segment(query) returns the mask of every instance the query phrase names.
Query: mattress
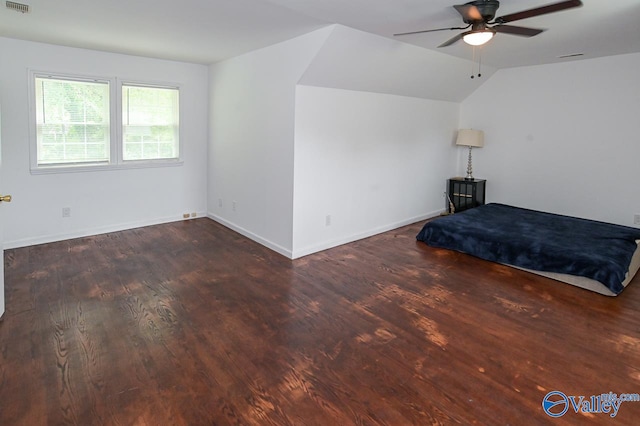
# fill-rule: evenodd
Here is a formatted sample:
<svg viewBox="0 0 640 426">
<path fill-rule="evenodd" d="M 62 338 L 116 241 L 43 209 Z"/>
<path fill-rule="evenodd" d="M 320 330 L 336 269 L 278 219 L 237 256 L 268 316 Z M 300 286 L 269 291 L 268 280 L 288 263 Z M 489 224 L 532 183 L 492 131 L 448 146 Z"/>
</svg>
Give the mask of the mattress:
<svg viewBox="0 0 640 426">
<path fill-rule="evenodd" d="M 574 275 L 550 272 L 540 271 L 522 268 L 512 265 L 506 265 L 519 269 L 572 285 L 607 296 L 616 296 L 617 294 L 613 292 L 599 281 L 584 277 Z M 621 284 L 625 289 L 640 269 L 640 239 L 636 242 L 638 246 L 633 256 L 628 270 L 624 279 Z"/>
<path fill-rule="evenodd" d="M 601 294 L 616 295 L 621 292 L 637 272 L 640 266 L 640 255 L 639 251 L 640 229 L 590 220 L 520 208 L 496 203 L 492 203 L 452 215 L 438 218 L 427 222 L 416 238 L 432 246 L 455 250 L 488 260 L 512 266 L 595 291 Z"/>
</svg>

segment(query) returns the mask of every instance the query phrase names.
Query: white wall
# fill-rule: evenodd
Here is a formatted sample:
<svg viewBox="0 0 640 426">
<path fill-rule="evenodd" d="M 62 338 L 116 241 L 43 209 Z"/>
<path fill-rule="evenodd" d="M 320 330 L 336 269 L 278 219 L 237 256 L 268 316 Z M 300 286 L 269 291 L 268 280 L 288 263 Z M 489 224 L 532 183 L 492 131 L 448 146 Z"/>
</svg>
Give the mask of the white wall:
<svg viewBox="0 0 640 426">
<path fill-rule="evenodd" d="M 291 256 L 292 244 L 294 121 L 295 111 L 295 85 L 330 32 L 328 27 L 291 40 L 214 64 L 210 68 L 210 119 L 208 210 L 210 217 L 286 256 Z"/>
<path fill-rule="evenodd" d="M 14 202 L 4 206 L 5 232 L 5 247 L 16 247 L 181 219 L 184 212 L 206 214 L 207 97 L 208 79 L 206 66 L 62 47 L 5 38 L 0 38 L 0 101 L 2 105 L 2 173 L 3 191 L 14 195 Z M 181 84 L 181 124 L 184 159 L 183 166 L 124 170 L 99 171 L 38 175 L 30 175 L 29 167 L 28 69 L 85 75 L 114 76 L 139 81 L 171 82 Z M 62 207 L 71 207 L 71 218 L 62 218 Z"/>
<path fill-rule="evenodd" d="M 455 168 L 457 151 L 452 143 L 458 121 L 459 101 L 478 86 L 468 78 L 469 62 L 338 25 L 334 25 L 298 38 L 212 65 L 210 75 L 210 124 L 208 212 L 213 219 L 289 257 L 296 257 L 387 230 L 436 214 L 444 208 L 444 183 Z M 459 81 L 455 90 L 442 91 L 447 81 Z M 325 226 L 327 214 L 334 218 L 331 226 Z"/>
<path fill-rule="evenodd" d="M 456 151 L 453 141 L 459 118 L 459 103 L 438 101 L 392 95 L 313 87 L 298 85 L 296 95 L 294 219 L 294 258 L 408 224 L 439 214 L 445 207 L 443 195 L 447 182 L 456 165 Z M 330 214 L 330 225 L 326 224 Z"/>
<path fill-rule="evenodd" d="M 640 68 L 640 54 L 630 54 L 556 64 L 500 70 L 461 104 L 461 127 L 471 127 L 485 130 L 485 148 L 473 150 L 474 176 L 487 178 L 487 197 L 491 201 L 633 226 L 633 214 L 640 214 L 640 188 L 638 184 L 640 164 L 640 84 L 637 79 Z M 457 172 L 463 173 L 467 158 L 461 151 Z"/>
</svg>

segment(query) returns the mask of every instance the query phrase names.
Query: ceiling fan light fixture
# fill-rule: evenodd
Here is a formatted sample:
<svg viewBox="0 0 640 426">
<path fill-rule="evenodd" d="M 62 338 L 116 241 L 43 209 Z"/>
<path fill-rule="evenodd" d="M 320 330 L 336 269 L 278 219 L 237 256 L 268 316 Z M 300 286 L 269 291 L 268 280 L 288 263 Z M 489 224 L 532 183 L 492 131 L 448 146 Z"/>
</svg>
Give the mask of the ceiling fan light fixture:
<svg viewBox="0 0 640 426">
<path fill-rule="evenodd" d="M 479 46 L 484 44 L 491 40 L 495 34 L 495 31 L 487 30 L 480 31 L 471 31 L 463 35 L 464 42 L 470 45 L 475 46 Z"/>
</svg>

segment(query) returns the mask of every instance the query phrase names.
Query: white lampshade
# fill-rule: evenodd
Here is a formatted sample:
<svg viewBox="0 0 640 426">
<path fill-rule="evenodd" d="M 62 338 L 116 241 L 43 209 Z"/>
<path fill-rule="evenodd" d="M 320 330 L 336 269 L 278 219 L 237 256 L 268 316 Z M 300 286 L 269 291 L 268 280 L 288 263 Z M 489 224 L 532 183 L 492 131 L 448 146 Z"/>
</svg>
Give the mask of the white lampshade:
<svg viewBox="0 0 640 426">
<path fill-rule="evenodd" d="M 456 145 L 480 148 L 484 146 L 484 135 L 483 131 L 479 130 L 469 129 L 460 129 L 457 136 Z"/>
<path fill-rule="evenodd" d="M 475 31 L 467 33 L 463 36 L 463 41 L 470 45 L 477 46 L 483 45 L 493 38 L 495 34 L 493 31 Z"/>
</svg>

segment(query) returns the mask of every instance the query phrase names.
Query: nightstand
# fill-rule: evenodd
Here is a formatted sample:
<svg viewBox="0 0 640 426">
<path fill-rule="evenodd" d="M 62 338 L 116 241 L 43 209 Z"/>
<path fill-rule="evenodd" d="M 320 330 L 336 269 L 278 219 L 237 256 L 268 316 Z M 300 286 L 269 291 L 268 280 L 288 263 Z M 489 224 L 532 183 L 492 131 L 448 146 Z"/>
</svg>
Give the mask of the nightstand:
<svg viewBox="0 0 640 426">
<path fill-rule="evenodd" d="M 448 195 L 455 208 L 455 212 L 459 212 L 485 204 L 486 184 L 486 180 L 482 179 L 478 179 L 468 180 L 462 177 L 455 177 L 448 180 Z M 450 208 L 448 213 L 452 213 Z"/>
</svg>

